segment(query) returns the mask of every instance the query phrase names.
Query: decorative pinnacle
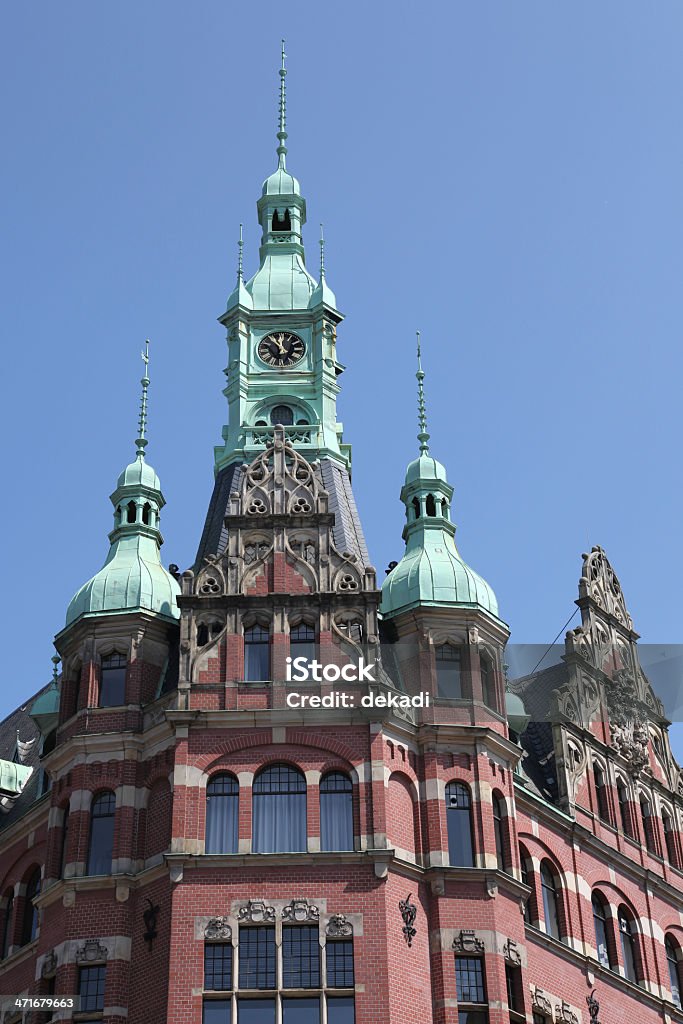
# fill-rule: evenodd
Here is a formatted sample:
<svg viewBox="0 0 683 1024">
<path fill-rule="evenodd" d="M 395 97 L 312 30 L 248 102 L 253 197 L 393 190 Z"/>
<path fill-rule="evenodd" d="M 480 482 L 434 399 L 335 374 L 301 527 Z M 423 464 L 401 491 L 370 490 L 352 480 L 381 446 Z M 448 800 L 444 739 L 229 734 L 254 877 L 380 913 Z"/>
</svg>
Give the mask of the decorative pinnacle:
<svg viewBox="0 0 683 1024">
<path fill-rule="evenodd" d="M 60 656 L 56 654 L 52 656 L 51 660 L 53 664 L 53 683 L 57 684 L 58 680 L 58 665 L 60 664 L 61 660 Z"/>
<path fill-rule="evenodd" d="M 325 276 L 325 255 L 324 257 L 325 243 L 323 225 L 324 224 L 320 223 L 320 273 L 321 281 Z"/>
<path fill-rule="evenodd" d="M 149 352 L 149 339 L 145 340 L 145 350 L 141 353 L 141 357 L 145 365 L 144 375 L 141 379 L 142 390 L 140 407 L 139 422 L 138 427 L 139 435 L 136 441 L 136 451 L 138 456 L 144 456 L 144 450 L 148 443 L 145 435 L 147 422 L 147 403 L 148 389 L 150 381 L 148 374 Z"/>
<path fill-rule="evenodd" d="M 425 374 L 422 368 L 421 359 L 421 353 L 420 330 L 416 331 L 417 345 L 417 355 L 418 369 L 416 375 L 418 383 L 418 416 L 419 432 L 417 437 L 420 442 L 420 454 L 426 454 L 429 450 L 428 442 L 431 437 L 427 431 L 426 406 L 424 392 L 424 380 Z"/>
<path fill-rule="evenodd" d="M 240 222 L 239 229 L 238 256 L 238 269 L 237 273 L 238 281 L 238 285 L 243 279 L 243 226 Z"/>
<path fill-rule="evenodd" d="M 286 59 L 285 46 L 285 41 L 283 38 L 282 43 L 282 59 L 281 68 L 279 72 L 280 76 L 279 124 L 279 129 L 277 134 L 278 142 L 277 152 L 279 159 L 279 167 L 285 169 L 285 158 L 287 151 L 285 141 L 288 137 L 286 129 L 286 83 L 285 81 L 287 72 L 285 63 Z"/>
</svg>

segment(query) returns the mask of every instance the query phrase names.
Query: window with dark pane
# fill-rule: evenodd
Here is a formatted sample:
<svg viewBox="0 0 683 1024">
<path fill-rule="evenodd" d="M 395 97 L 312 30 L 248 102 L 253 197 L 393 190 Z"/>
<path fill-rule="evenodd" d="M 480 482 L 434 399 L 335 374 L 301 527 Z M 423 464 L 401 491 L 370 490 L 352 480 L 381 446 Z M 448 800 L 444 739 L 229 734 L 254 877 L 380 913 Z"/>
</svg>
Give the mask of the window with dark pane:
<svg viewBox="0 0 683 1024">
<path fill-rule="evenodd" d="M 328 940 L 326 947 L 327 986 L 331 988 L 353 988 L 355 983 L 354 976 L 354 966 L 353 943 L 351 939 L 343 939 L 339 940 Z"/>
<path fill-rule="evenodd" d="M 245 681 L 264 681 L 270 679 L 270 637 L 269 630 L 259 625 L 255 625 L 244 631 L 244 647 Z"/>
<path fill-rule="evenodd" d="M 481 1004 L 485 1002 L 485 992 L 483 968 L 483 961 L 479 958 L 456 956 L 455 961 L 457 998 L 459 1003 L 468 1003 Z"/>
<path fill-rule="evenodd" d="M 533 880 L 532 875 L 529 869 L 529 863 L 526 852 L 520 846 L 520 861 L 521 879 L 522 883 L 532 889 L 532 894 L 525 900 L 523 914 L 525 923 L 531 923 L 531 904 L 533 896 Z"/>
<path fill-rule="evenodd" d="M 295 998 L 291 997 L 282 999 L 282 1024 L 320 1024 L 320 996 L 313 997 Z"/>
<path fill-rule="evenodd" d="M 679 948 L 675 941 L 668 935 L 665 940 L 665 948 L 669 977 L 672 1002 L 680 1009 L 682 1004 L 681 999 L 680 973 Z"/>
<path fill-rule="evenodd" d="M 125 704 L 125 688 L 127 660 L 122 654 L 112 653 L 102 659 L 101 666 L 99 701 L 99 707 L 119 706 Z"/>
<path fill-rule="evenodd" d="M 487 1011 L 475 1009 L 467 1009 L 463 1010 L 459 1010 L 458 1017 L 458 1024 L 488 1024 L 489 1019 Z"/>
<path fill-rule="evenodd" d="M 594 772 L 594 778 L 596 790 L 598 810 L 599 817 L 604 821 L 610 822 L 609 804 L 605 776 L 601 768 L 596 766 Z"/>
<path fill-rule="evenodd" d="M 339 630 L 353 642 L 357 644 L 362 643 L 363 637 L 363 624 L 358 620 L 349 620 L 338 623 Z"/>
<path fill-rule="evenodd" d="M 275 1024 L 275 999 L 238 999 L 237 1004 L 237 1018 L 238 1024 Z M 218 1024 L 218 1019 L 210 1021 L 210 1024 Z M 230 1021 L 228 1017 L 226 1024 Z"/>
<path fill-rule="evenodd" d="M 90 821 L 90 831 L 86 874 L 92 875 L 111 874 L 114 839 L 115 811 L 115 798 L 113 792 L 104 792 L 95 797 L 92 803 Z"/>
<path fill-rule="evenodd" d="M 630 805 L 627 788 L 623 782 L 619 781 L 617 785 L 617 792 L 620 815 L 620 820 L 623 831 L 626 835 L 631 836 L 632 834 L 630 809 Z"/>
<path fill-rule="evenodd" d="M 608 944 L 606 915 L 604 904 L 600 896 L 596 893 L 594 893 L 591 901 L 596 940 L 596 946 L 597 958 L 602 965 L 609 968 L 611 967 Z"/>
<path fill-rule="evenodd" d="M 547 861 L 541 865 L 541 885 L 546 933 L 559 940 L 560 935 L 557 888 L 554 873 Z"/>
<path fill-rule="evenodd" d="M 203 999 L 202 1024 L 231 1024 L 231 1000 L 227 999 Z"/>
<path fill-rule="evenodd" d="M 232 984 L 233 946 L 229 943 L 205 943 L 204 954 L 204 989 L 212 991 L 218 991 L 231 990 Z"/>
<path fill-rule="evenodd" d="M 275 930 L 274 926 L 260 926 L 258 927 L 244 927 L 239 929 L 239 989 L 276 989 L 276 957 Z"/>
<path fill-rule="evenodd" d="M 320 813 L 321 851 L 352 850 L 354 845 L 353 828 L 353 801 L 351 780 L 343 772 L 329 772 L 322 779 L 320 785 Z"/>
<path fill-rule="evenodd" d="M 441 698 L 452 699 L 462 698 L 461 675 L 461 665 L 460 650 L 448 643 L 437 647 L 435 651 L 437 686 L 437 696 Z"/>
<path fill-rule="evenodd" d="M 238 832 L 239 786 L 236 778 L 228 773 L 221 773 L 211 777 L 207 785 L 206 805 L 205 854 L 225 854 L 238 852 Z"/>
<path fill-rule="evenodd" d="M 252 790 L 253 824 L 253 851 L 260 853 L 287 852 L 306 852 L 306 780 L 301 772 L 286 764 L 274 764 L 260 772 L 255 778 Z"/>
<path fill-rule="evenodd" d="M 505 805 L 504 798 L 498 794 L 494 794 L 492 803 L 493 807 L 494 833 L 497 865 L 500 870 L 505 870 L 505 827 L 504 823 L 505 811 Z"/>
<path fill-rule="evenodd" d="M 38 908 L 34 905 L 33 900 L 37 897 L 40 892 L 41 884 L 41 876 L 40 869 L 36 869 L 31 875 L 28 881 L 26 889 L 23 916 L 21 938 L 20 944 L 23 946 L 33 941 L 37 933 L 39 914 Z"/>
<path fill-rule="evenodd" d="M 548 1020 L 545 1015 L 534 1011 L 532 1021 L 533 1019 L 533 1024 L 548 1024 Z"/>
<path fill-rule="evenodd" d="M 281 425 L 283 426 L 292 425 L 294 421 L 292 408 L 284 405 L 273 406 L 270 416 L 270 421 L 272 425 Z"/>
<path fill-rule="evenodd" d="M 512 1019 L 516 1021 L 518 1019 L 517 1015 L 522 1015 L 524 1010 L 523 1003 L 521 979 L 521 973 L 519 968 L 507 962 L 505 966 L 506 989 L 508 1008 L 511 1013 L 515 1015 Z M 527 1019 L 522 1016 L 522 1020 Z"/>
<path fill-rule="evenodd" d="M 79 983 L 78 988 L 80 999 L 80 1012 L 99 1011 L 104 1010 L 104 1004 L 106 969 L 105 964 L 96 966 L 84 967 L 79 968 Z"/>
<path fill-rule="evenodd" d="M 483 654 L 480 658 L 480 674 L 483 700 L 486 706 L 495 710 L 497 705 L 495 686 L 495 678 L 491 661 Z"/>
<path fill-rule="evenodd" d="M 618 913 L 618 924 L 625 977 L 636 984 L 637 981 L 635 941 L 632 922 L 623 909 Z"/>
<path fill-rule="evenodd" d="M 316 656 L 315 633 L 314 627 L 306 623 L 302 623 L 290 629 L 290 655 L 292 659 L 299 658 L 304 658 L 309 662 L 314 661 Z"/>
<path fill-rule="evenodd" d="M 663 811 L 662 816 L 662 821 L 664 833 L 667 852 L 667 858 L 672 865 L 677 867 L 679 862 L 676 838 L 676 832 L 674 828 L 672 817 L 667 811 Z"/>
<path fill-rule="evenodd" d="M 353 996 L 328 996 L 327 1001 L 327 1024 L 355 1024 L 355 1009 Z"/>
<path fill-rule="evenodd" d="M 471 808 L 470 791 L 465 784 L 458 782 L 449 782 L 446 787 L 446 807 L 449 859 L 450 865 L 456 866 L 473 867 L 473 854 Z"/>
<path fill-rule="evenodd" d="M 0 949 L 0 957 L 3 959 L 8 956 L 11 944 L 14 902 L 14 898 L 13 891 L 6 895 L 6 903 L 3 918 L 2 945 Z"/>
<path fill-rule="evenodd" d="M 317 926 L 284 926 L 282 933 L 283 988 L 316 988 L 320 986 L 320 955 L 319 930 Z"/>
</svg>

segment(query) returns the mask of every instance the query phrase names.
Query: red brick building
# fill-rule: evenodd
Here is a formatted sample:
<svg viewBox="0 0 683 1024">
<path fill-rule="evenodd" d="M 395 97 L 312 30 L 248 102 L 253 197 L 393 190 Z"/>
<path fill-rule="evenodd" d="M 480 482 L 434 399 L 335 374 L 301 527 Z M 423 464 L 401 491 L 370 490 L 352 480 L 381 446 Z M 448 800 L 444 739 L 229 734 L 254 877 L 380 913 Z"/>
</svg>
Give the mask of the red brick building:
<svg viewBox="0 0 683 1024">
<path fill-rule="evenodd" d="M 134 462 L 118 477 L 108 561 L 75 596 L 55 642 L 62 664 L 53 681 L 0 725 L 0 992 L 34 998 L 81 997 L 76 1009 L 4 1006 L 3 1022 L 72 1019 L 113 1024 L 565 1024 L 683 1021 L 679 983 L 683 928 L 681 820 L 683 780 L 671 753 L 663 710 L 639 664 L 635 634 L 616 576 L 599 547 L 584 557 L 579 593 L 582 625 L 568 634 L 563 661 L 509 684 L 503 668 L 508 632 L 491 589 L 462 559 L 455 546 L 446 469 L 429 454 L 421 368 L 418 364 L 419 455 L 408 467 L 404 488 L 406 553 L 378 589 L 351 491 L 350 454 L 336 419 L 338 310 L 322 266 L 317 281 L 306 271 L 301 231 L 306 212 L 298 181 L 285 168 L 284 65 L 277 170 L 266 181 L 257 207 L 263 231 L 259 270 L 245 282 L 241 254 L 237 283 L 221 321 L 227 329 L 229 422 L 216 453 L 216 483 L 194 566 L 185 572 L 161 566 L 159 518 L 164 502 L 158 478 L 146 461 L 147 372 Z M 326 666 L 326 678 L 288 681 L 289 658 Z M 362 665 L 373 678 L 331 678 Z"/>
</svg>

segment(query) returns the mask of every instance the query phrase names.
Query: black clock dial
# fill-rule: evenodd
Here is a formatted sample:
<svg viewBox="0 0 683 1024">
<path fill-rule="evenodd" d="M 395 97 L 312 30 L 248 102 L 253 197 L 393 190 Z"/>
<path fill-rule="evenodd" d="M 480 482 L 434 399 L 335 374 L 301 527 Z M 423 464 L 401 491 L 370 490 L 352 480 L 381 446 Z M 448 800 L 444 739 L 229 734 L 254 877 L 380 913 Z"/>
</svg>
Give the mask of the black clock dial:
<svg viewBox="0 0 683 1024">
<path fill-rule="evenodd" d="M 281 367 L 291 366 L 301 360 L 305 352 L 305 344 L 300 337 L 290 332 L 281 331 L 270 334 L 262 338 L 258 346 L 259 357 L 270 366 Z"/>
</svg>

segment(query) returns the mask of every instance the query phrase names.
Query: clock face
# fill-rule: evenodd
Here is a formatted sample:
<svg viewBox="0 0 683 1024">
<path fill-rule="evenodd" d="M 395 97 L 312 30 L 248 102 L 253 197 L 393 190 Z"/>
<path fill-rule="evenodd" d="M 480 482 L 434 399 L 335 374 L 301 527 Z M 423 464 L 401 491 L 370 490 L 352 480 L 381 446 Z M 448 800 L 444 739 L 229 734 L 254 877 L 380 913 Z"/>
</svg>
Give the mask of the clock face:
<svg viewBox="0 0 683 1024">
<path fill-rule="evenodd" d="M 283 331 L 271 333 L 262 338 L 258 346 L 258 355 L 268 365 L 276 367 L 285 367 L 293 365 L 301 360 L 305 352 L 305 345 L 303 340 L 294 333 Z"/>
</svg>

